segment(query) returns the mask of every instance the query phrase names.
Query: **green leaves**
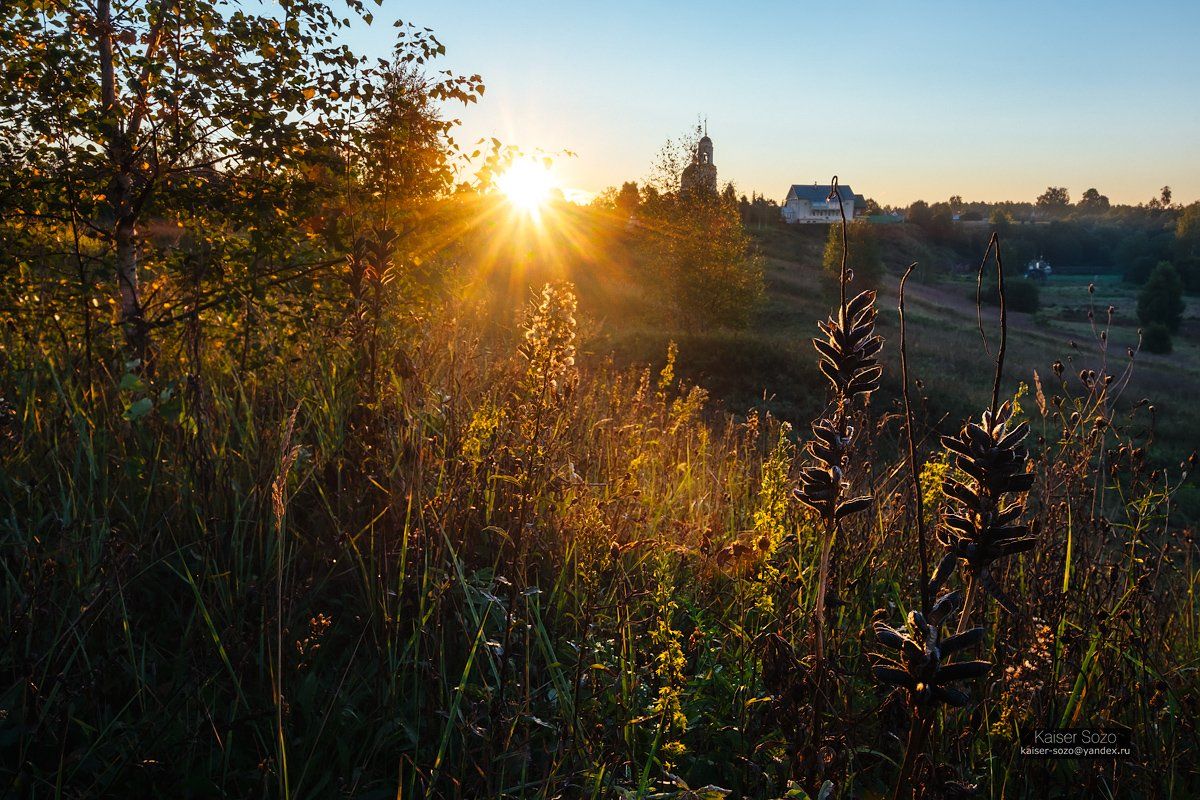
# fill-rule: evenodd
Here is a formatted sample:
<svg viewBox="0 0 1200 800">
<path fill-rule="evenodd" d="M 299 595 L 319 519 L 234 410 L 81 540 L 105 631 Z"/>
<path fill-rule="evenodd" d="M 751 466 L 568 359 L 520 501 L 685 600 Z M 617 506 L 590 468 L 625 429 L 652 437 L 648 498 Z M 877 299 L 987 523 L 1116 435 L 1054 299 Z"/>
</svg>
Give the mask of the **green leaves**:
<svg viewBox="0 0 1200 800">
<path fill-rule="evenodd" d="M 154 407 L 153 399 L 146 397 L 134 401 L 129 404 L 124 411 L 123 418 L 129 421 L 136 421 L 150 413 Z"/>
<path fill-rule="evenodd" d="M 141 377 L 134 373 L 128 372 L 123 375 L 119 385 L 120 391 L 133 392 L 139 392 L 144 391 L 145 385 Z"/>
</svg>

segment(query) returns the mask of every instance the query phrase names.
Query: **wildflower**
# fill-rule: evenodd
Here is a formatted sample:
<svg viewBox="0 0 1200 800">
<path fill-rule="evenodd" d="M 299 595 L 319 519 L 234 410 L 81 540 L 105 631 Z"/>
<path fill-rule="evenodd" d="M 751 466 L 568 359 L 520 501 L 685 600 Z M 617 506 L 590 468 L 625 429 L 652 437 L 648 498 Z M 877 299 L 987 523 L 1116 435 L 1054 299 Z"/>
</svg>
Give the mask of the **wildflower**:
<svg viewBox="0 0 1200 800">
<path fill-rule="evenodd" d="M 528 362 L 526 380 L 531 393 L 559 396 L 572 387 L 577 376 L 576 361 L 576 319 L 577 301 L 571 283 L 546 283 L 540 293 L 540 299 L 532 305 L 526 317 L 525 328 L 525 341 L 519 349 Z"/>
</svg>

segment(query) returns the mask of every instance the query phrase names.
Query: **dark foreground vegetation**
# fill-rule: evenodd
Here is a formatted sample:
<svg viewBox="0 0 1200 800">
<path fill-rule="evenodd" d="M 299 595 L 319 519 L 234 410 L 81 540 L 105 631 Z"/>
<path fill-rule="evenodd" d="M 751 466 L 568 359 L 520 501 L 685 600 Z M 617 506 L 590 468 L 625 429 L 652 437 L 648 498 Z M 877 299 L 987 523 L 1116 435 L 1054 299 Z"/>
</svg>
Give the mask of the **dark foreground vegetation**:
<svg viewBox="0 0 1200 800">
<path fill-rule="evenodd" d="M 1063 362 L 1041 352 L 1007 308 L 989 311 L 987 348 L 910 275 L 901 331 L 895 273 L 878 271 L 878 296 L 844 274 L 853 238 L 820 278 L 824 230 L 804 271 L 779 266 L 808 250 L 804 234 L 766 232 L 754 244 L 728 199 L 663 193 L 634 211 L 552 205 L 536 219 L 515 213 L 488 190 L 512 153 L 495 143 L 478 155 L 458 151 L 440 105 L 478 97 L 478 78 L 427 77 L 437 40 L 408 28 L 393 62 L 364 71 L 324 38 L 341 24 L 321 3 L 296 3 L 283 21 L 208 3 L 7 6 L 2 44 L 10 88 L 3 105 L 3 245 L 0 260 L 0 785 L 8 796 L 354 797 L 1190 797 L 1200 793 L 1197 551 L 1176 507 L 1194 459 L 1159 447 L 1154 409 L 1127 394 L 1141 359 L 1111 342 L 1102 309 Z M 1041 760 L 1020 755 L 1022 735 L 1053 726 L 1118 728 L 1130 733 L 1137 752 L 1120 760 Z M 1004 236 L 979 248 L 993 281 Z M 714 394 L 679 375 L 688 363 Z"/>
</svg>

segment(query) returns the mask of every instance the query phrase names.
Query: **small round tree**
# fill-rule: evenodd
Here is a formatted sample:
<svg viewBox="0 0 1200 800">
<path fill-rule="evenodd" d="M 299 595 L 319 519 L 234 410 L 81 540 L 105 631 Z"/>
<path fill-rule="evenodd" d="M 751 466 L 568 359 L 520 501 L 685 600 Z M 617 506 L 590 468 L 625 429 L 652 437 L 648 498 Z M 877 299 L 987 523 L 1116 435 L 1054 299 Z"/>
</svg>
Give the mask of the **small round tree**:
<svg viewBox="0 0 1200 800">
<path fill-rule="evenodd" d="M 651 259 L 657 268 L 658 290 L 663 293 L 663 299 L 687 328 L 694 330 L 716 327 L 746 327 L 763 292 L 762 261 L 742 223 L 736 202 L 730 203 L 716 194 L 693 192 L 686 195 L 664 194 L 659 202 L 642 204 L 640 215 L 651 233 L 646 242 Z"/>
<path fill-rule="evenodd" d="M 1161 325 L 1171 334 L 1177 333 L 1180 327 L 1185 306 L 1183 298 L 1183 284 L 1178 272 L 1170 262 L 1162 261 L 1154 268 L 1139 294 L 1137 309 L 1140 322 L 1148 328 L 1156 323 Z"/>
<path fill-rule="evenodd" d="M 878 288 L 884 271 L 884 267 L 876 239 L 869 223 L 861 220 L 848 225 L 846 235 L 848 247 L 848 256 L 847 267 L 853 271 L 856 288 Z M 840 224 L 830 224 L 822 265 L 827 274 L 835 277 L 839 274 L 842 254 L 842 233 Z"/>
</svg>

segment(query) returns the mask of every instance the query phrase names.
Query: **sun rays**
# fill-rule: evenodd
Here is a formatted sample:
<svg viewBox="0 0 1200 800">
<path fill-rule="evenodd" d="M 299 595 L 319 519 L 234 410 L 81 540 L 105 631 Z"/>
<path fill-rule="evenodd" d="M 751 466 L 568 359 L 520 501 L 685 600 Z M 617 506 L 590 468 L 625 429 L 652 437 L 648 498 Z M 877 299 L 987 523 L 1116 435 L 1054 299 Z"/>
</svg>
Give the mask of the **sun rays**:
<svg viewBox="0 0 1200 800">
<path fill-rule="evenodd" d="M 533 217 L 539 217 L 547 205 L 557 196 L 562 197 L 562 190 L 548 160 L 523 158 L 514 161 L 505 171 L 496 178 L 496 186 L 514 208 Z"/>
</svg>

